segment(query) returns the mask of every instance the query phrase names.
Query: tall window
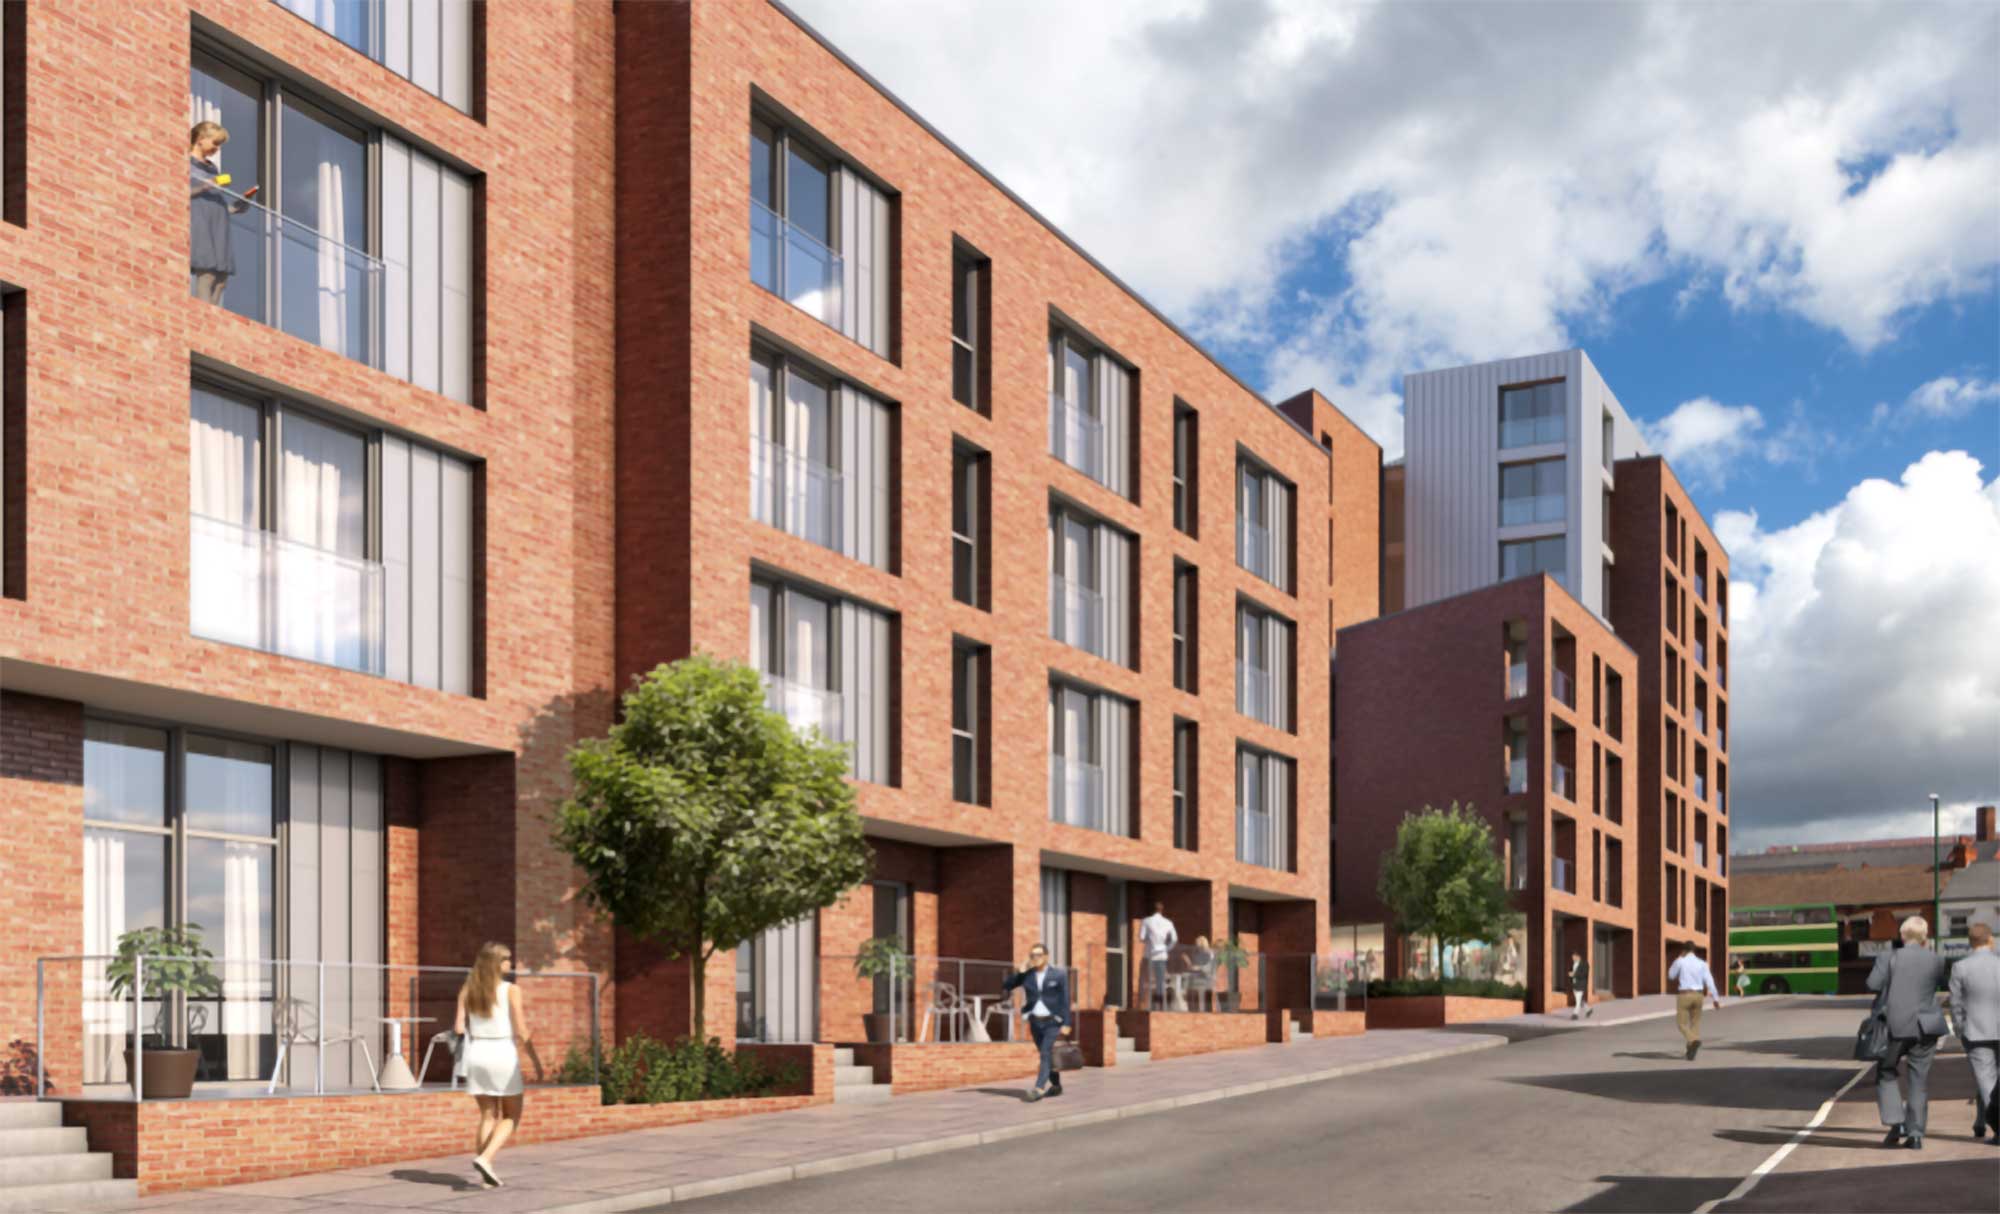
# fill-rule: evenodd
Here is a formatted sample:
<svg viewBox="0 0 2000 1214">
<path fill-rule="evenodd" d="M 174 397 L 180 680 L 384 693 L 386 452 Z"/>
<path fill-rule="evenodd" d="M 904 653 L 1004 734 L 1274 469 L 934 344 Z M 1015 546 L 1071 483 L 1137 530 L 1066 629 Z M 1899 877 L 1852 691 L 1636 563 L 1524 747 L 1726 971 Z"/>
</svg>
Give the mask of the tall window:
<svg viewBox="0 0 2000 1214">
<path fill-rule="evenodd" d="M 836 381 L 801 360 L 766 347 L 753 347 L 749 363 L 748 396 L 749 405 L 751 517 L 821 546 L 885 570 L 893 568 L 891 515 L 893 511 L 894 421 L 892 407 L 851 384 Z"/>
<path fill-rule="evenodd" d="M 1193 536 L 1197 534 L 1198 504 L 1198 415 L 1195 410 L 1180 402 L 1176 402 L 1173 427 L 1173 508 L 1174 526 L 1183 533 Z"/>
<path fill-rule="evenodd" d="M 1131 447 L 1133 396 L 1132 373 L 1124 365 L 1064 327 L 1054 326 L 1049 341 L 1050 453 L 1120 495 L 1132 496 Z"/>
<path fill-rule="evenodd" d="M 1500 470 L 1500 522 L 1502 526 L 1565 521 L 1565 459 L 1555 459 L 1523 464 L 1503 465 Z"/>
<path fill-rule="evenodd" d="M 1194 722 L 1176 719 L 1174 723 L 1173 789 L 1174 847 L 1184 850 L 1198 850 L 1198 727 Z"/>
<path fill-rule="evenodd" d="M 1566 540 L 1563 535 L 1536 539 L 1503 542 L 1499 545 L 1500 565 L 1500 579 L 1504 581 L 1536 573 L 1547 573 L 1560 585 L 1567 586 L 1566 555 Z"/>
<path fill-rule="evenodd" d="M 1499 446 L 1503 449 L 1565 441 L 1565 383 L 1557 382 L 1501 389 L 1499 410 Z"/>
<path fill-rule="evenodd" d="M 1290 817 L 1292 806 L 1292 763 L 1287 758 L 1240 746 L 1237 755 L 1237 859 L 1241 862 L 1284 871 L 1291 870 L 1290 839 Z"/>
<path fill-rule="evenodd" d="M 982 413 L 987 411 L 990 380 L 987 355 L 990 344 L 990 322 L 988 318 L 990 295 L 990 261 L 961 246 L 953 251 L 952 323 L 953 399 Z"/>
<path fill-rule="evenodd" d="M 1196 642 L 1196 631 L 1198 627 L 1198 572 L 1194 566 L 1176 561 L 1174 573 L 1173 623 L 1173 670 L 1174 686 L 1179 690 L 1193 692 L 1197 691 L 1198 652 Z"/>
<path fill-rule="evenodd" d="M 989 804 L 986 773 L 989 769 L 985 725 L 988 715 L 987 673 L 990 649 L 963 640 L 954 643 L 952 659 L 952 744 L 954 801 L 976 804 Z"/>
<path fill-rule="evenodd" d="M 887 196 L 854 170 L 798 133 L 772 121 L 753 115 L 750 135 L 751 203 L 751 280 L 884 358 L 891 353 L 891 300 L 895 278 L 892 265 L 892 206 Z"/>
<path fill-rule="evenodd" d="M 1087 516 L 1069 504 L 1051 504 L 1049 529 L 1051 637 L 1121 665 L 1132 665 L 1136 651 L 1132 635 L 1133 577 L 1135 541 L 1129 534 Z"/>
<path fill-rule="evenodd" d="M 1056 821 L 1125 837 L 1133 833 L 1132 799 L 1134 706 L 1129 701 L 1064 682 L 1051 682 L 1049 698 L 1050 774 L 1050 819 Z"/>
<path fill-rule="evenodd" d="M 952 513 L 953 596 L 956 600 L 982 609 L 988 606 L 987 581 L 988 557 L 987 553 L 988 471 L 990 460 L 986 453 L 963 444 L 956 444 L 953 451 Z"/>
<path fill-rule="evenodd" d="M 1238 460 L 1237 559 L 1241 567 L 1283 590 L 1291 590 L 1293 488 L 1276 474 L 1248 459 Z"/>
<path fill-rule="evenodd" d="M 855 779 L 882 784 L 895 784 L 897 721 L 892 711 L 898 668 L 894 620 L 885 613 L 849 600 L 838 600 L 761 576 L 751 582 L 750 662 L 765 675 L 768 707 L 800 729 L 817 728 L 825 737 L 850 747 L 850 773 Z"/>
<path fill-rule="evenodd" d="M 1247 602 L 1240 602 L 1237 613 L 1237 706 L 1240 713 L 1282 730 L 1292 728 L 1291 711 L 1292 628 L 1289 622 Z"/>
<path fill-rule="evenodd" d="M 311 22 L 342 42 L 460 110 L 475 113 L 475 15 L 483 10 L 483 5 L 419 0 L 373 0 L 359 4 L 351 0 L 277 0 L 280 6 Z"/>
<path fill-rule="evenodd" d="M 1528 743 L 1525 722 L 1510 718 L 1504 727 L 1503 746 L 1503 762 L 1505 766 L 1506 791 L 1509 795 L 1526 793 L 1528 785 Z"/>
</svg>

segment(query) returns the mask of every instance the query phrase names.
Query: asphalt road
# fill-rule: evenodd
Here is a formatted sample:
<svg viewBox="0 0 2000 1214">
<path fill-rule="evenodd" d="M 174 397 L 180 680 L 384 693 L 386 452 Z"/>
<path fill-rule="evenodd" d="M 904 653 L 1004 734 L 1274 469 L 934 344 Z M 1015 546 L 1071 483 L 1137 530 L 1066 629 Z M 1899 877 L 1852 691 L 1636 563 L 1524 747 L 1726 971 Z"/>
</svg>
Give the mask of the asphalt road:
<svg viewBox="0 0 2000 1214">
<path fill-rule="evenodd" d="M 1859 1068 L 1847 1059 L 1860 1006 L 1853 1001 L 1794 999 L 1744 1005 L 1708 1014 L 1700 1059 L 1686 1063 L 1672 1019 L 1528 1037 L 1504 1048 L 1030 1138 L 674 1205 L 675 1214 L 716 1211 L 992 1211 L 1013 1214 L 1021 1209 L 1105 1211 L 1688 1211 L 1730 1192 Z M 1911 1209 L 1959 1209 L 1914 1193 Z M 1965 1068 L 1963 1056 L 1952 1055 L 1938 1066 Z M 2000 1214 L 2000 1184 L 1988 1208 Z"/>
</svg>

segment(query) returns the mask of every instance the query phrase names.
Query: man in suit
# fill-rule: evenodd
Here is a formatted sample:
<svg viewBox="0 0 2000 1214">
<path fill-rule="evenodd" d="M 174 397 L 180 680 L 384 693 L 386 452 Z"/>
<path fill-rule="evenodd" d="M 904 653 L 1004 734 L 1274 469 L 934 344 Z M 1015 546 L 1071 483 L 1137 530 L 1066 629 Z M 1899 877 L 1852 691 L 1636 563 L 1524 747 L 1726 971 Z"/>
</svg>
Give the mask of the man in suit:
<svg viewBox="0 0 2000 1214">
<path fill-rule="evenodd" d="M 2000 1147 L 2000 1078 L 2000 954 L 1995 953 L 1993 928 L 1984 922 L 1972 924 L 1968 932 L 1970 952 L 1953 966 L 1949 981 L 1951 1019 L 1968 1058 L 1975 1080 L 1975 1137 L 1984 1137 L 1989 1124 L 1994 1129 L 1993 1144 Z"/>
<path fill-rule="evenodd" d="M 1023 970 L 1006 978 L 1003 983 L 1003 993 L 1020 987 L 1032 1038 L 1038 1050 L 1039 1067 L 1035 1085 L 1026 1095 L 1030 1102 L 1063 1094 L 1060 1074 L 1052 1066 L 1052 1051 L 1058 1035 L 1068 1036 L 1073 1018 L 1065 973 L 1049 966 L 1047 949 L 1038 943 L 1030 951 L 1027 963 Z"/>
<path fill-rule="evenodd" d="M 1594 1013 L 1594 1008 L 1589 1001 L 1589 967 L 1581 954 L 1572 952 L 1567 977 L 1568 989 L 1572 1002 L 1572 1021 Z"/>
<path fill-rule="evenodd" d="M 1923 916 L 1911 916 L 1901 924 L 1902 948 L 1878 955 L 1867 981 L 1868 990 L 1887 993 L 1884 1006 L 1890 1037 L 1889 1049 L 1876 1065 L 1878 1112 L 1883 1125 L 1890 1127 L 1883 1144 L 1894 1148 L 1900 1141 L 1909 1149 L 1920 1151 L 1926 1127 L 1928 1076 L 1938 1040 L 1947 1027 L 1936 1000 L 1944 969 L 1943 960 L 1927 946 L 1929 926 Z M 1906 1060 L 1902 1082 L 1908 1087 L 1907 1097 L 1899 1090 L 1898 1063 Z"/>
</svg>

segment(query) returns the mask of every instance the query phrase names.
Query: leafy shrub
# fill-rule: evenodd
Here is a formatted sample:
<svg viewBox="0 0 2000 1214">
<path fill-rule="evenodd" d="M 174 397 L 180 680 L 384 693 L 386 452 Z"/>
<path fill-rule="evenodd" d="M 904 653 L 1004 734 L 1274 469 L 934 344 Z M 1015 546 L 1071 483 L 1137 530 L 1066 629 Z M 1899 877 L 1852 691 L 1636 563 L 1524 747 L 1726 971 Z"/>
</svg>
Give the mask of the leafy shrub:
<svg viewBox="0 0 2000 1214">
<path fill-rule="evenodd" d="M 1375 980 L 1368 983 L 1368 996 L 1374 998 L 1455 996 L 1507 1000 L 1526 1000 L 1526 988 L 1520 984 L 1478 979 L 1406 980 Z"/>
<path fill-rule="evenodd" d="M 715 1038 L 701 1045 L 684 1038 L 670 1046 L 642 1033 L 633 1035 L 605 1054 L 599 1080 L 602 1104 L 644 1104 L 759 1097 L 796 1088 L 803 1077 L 799 1067 L 788 1062 L 773 1068 L 757 1058 L 725 1051 Z M 573 1045 L 560 1070 L 560 1081 L 567 1083 L 591 1083 L 593 1068 L 588 1050 Z"/>
</svg>

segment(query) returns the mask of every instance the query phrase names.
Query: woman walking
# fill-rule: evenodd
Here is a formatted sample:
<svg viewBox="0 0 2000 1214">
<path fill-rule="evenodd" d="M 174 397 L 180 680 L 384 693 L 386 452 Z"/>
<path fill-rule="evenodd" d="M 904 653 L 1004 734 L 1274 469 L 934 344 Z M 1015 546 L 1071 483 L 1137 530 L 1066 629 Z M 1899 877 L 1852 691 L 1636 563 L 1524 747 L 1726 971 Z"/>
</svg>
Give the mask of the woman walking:
<svg viewBox="0 0 2000 1214">
<path fill-rule="evenodd" d="M 1039 1066 L 1035 1086 L 1026 1094 L 1029 1102 L 1064 1094 L 1059 1074 L 1052 1065 L 1052 1052 L 1059 1033 L 1066 1036 L 1070 1031 L 1072 1013 L 1065 974 L 1049 966 L 1047 948 L 1037 943 L 1030 950 L 1026 967 L 1003 981 L 1003 993 L 1021 988 L 1032 1038 L 1038 1050 Z"/>
<path fill-rule="evenodd" d="M 519 1047 L 530 1039 L 524 1004 L 519 988 L 503 978 L 512 957 L 507 946 L 490 942 L 482 945 L 458 998 L 455 1030 L 464 1038 L 463 1062 L 468 1091 L 474 1096 L 480 1115 L 477 1150 L 471 1164 L 489 1188 L 503 1184 L 493 1167 L 493 1160 L 520 1123 L 525 1098 Z"/>
<path fill-rule="evenodd" d="M 247 209 L 247 203 L 233 198 L 226 189 L 229 177 L 221 173 L 218 158 L 221 149 L 230 137 L 226 129 L 215 121 L 201 121 L 192 126 L 189 146 L 191 210 L 190 270 L 194 278 L 194 294 L 199 298 L 220 305 L 230 277 L 235 273 L 230 216 Z M 259 188 L 253 185 L 241 197 L 246 199 Z"/>
</svg>

